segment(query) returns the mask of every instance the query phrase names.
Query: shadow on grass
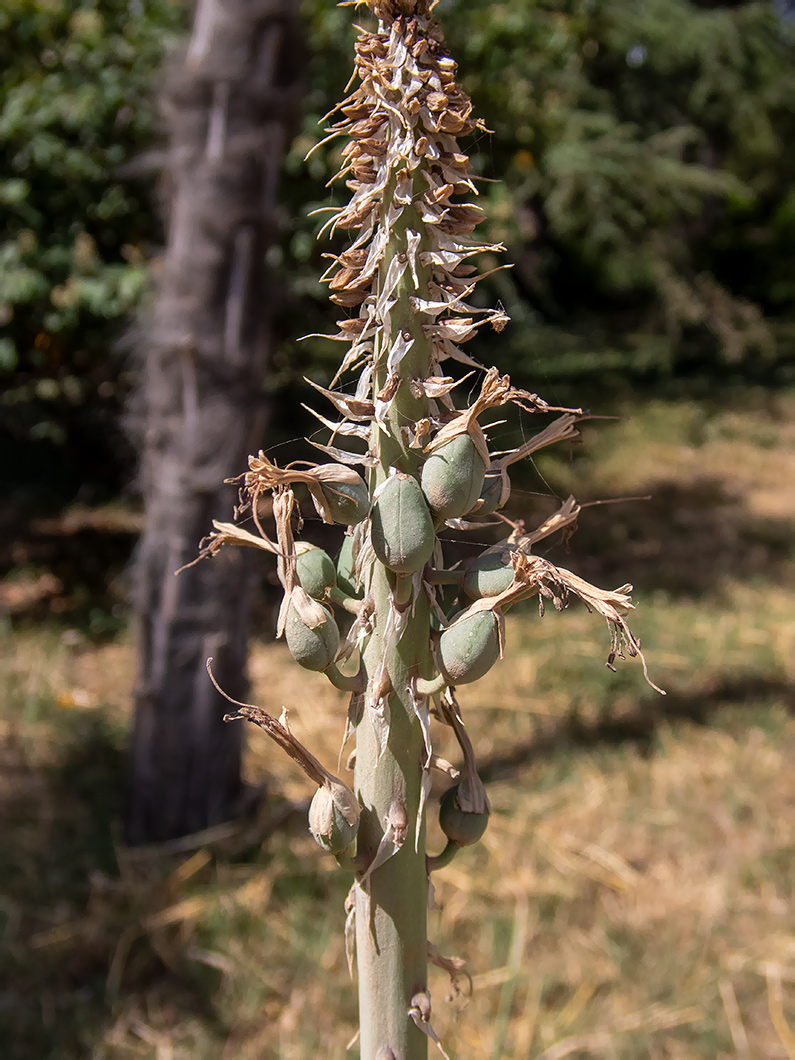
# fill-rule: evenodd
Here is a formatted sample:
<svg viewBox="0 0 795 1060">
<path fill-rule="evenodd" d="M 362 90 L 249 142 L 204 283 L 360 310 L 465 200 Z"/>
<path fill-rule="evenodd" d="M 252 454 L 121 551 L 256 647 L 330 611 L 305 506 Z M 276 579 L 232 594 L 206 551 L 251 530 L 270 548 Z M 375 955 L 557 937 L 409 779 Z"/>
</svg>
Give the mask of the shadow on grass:
<svg viewBox="0 0 795 1060">
<path fill-rule="evenodd" d="M 0 519 L 0 579 L 6 579 L 0 586 L 0 607 L 15 616 L 34 622 L 59 620 L 79 629 L 96 641 L 115 635 L 126 622 L 125 587 L 122 577 L 131 557 L 137 533 L 134 517 L 128 512 L 128 520 L 86 512 L 83 519 L 68 515 L 38 520 Z"/>
<path fill-rule="evenodd" d="M 144 518 L 130 509 L 63 512 L 47 519 L 29 518 L 0 509 L 0 613 L 6 612 L 24 624 L 57 623 L 78 630 L 95 643 L 106 641 L 117 635 L 128 623 L 133 554 Z M 271 636 L 282 593 L 273 564 L 263 563 L 259 575 L 259 588 L 252 616 L 252 625 L 265 638 Z M 320 537 L 330 537 L 336 550 L 342 533 L 325 535 Z"/>
<path fill-rule="evenodd" d="M 788 711 L 795 714 L 795 685 L 780 679 L 763 675 L 750 675 L 740 678 L 715 678 L 694 694 L 668 694 L 665 698 L 657 697 L 642 700 L 634 711 L 617 717 L 604 714 L 591 720 L 573 712 L 529 740 L 517 745 L 508 753 L 497 754 L 481 761 L 478 771 L 484 782 L 488 783 L 512 777 L 520 770 L 561 753 L 598 748 L 616 747 L 629 745 L 645 756 L 651 754 L 660 728 L 673 722 L 685 722 L 705 726 L 711 724 L 719 710 L 732 706 L 756 711 L 774 699 L 785 703 Z"/>
<path fill-rule="evenodd" d="M 672 481 L 641 486 L 634 492 L 651 500 L 623 501 L 587 507 L 581 512 L 575 534 L 562 538 L 559 534 L 537 544 L 533 551 L 607 589 L 630 581 L 640 593 L 663 590 L 672 595 L 690 598 L 719 593 L 725 580 L 763 580 L 795 582 L 795 566 L 786 566 L 795 559 L 792 519 L 764 518 L 750 512 L 719 478 L 705 478 L 692 485 Z M 522 519 L 530 531 L 556 510 L 563 500 L 515 489 L 507 511 L 511 519 Z M 473 559 L 485 546 L 506 537 L 507 528 L 490 528 L 481 531 L 469 530 L 465 535 L 446 532 L 448 564 Z M 601 500 L 613 500 L 607 494 Z"/>
<path fill-rule="evenodd" d="M 211 1027 L 215 1018 L 210 998 L 217 985 L 217 972 L 185 958 L 186 937 L 179 922 L 154 927 L 158 914 L 181 898 L 171 874 L 178 861 L 161 858 L 135 873 L 119 872 L 116 845 L 122 807 L 125 770 L 119 736 L 100 720 L 73 726 L 68 744 L 57 749 L 57 763 L 48 768 L 30 766 L 23 743 L 10 738 L 0 745 L 3 842 L 0 848 L 0 927 L 4 927 L 4 945 L 0 951 L 0 1038 L 4 1043 L 2 1055 L 9 1060 L 82 1060 L 93 1053 L 119 1010 L 131 1010 L 130 995 L 136 995 L 142 1018 L 150 1001 L 173 1012 L 175 1019 L 197 1015 Z"/>
<path fill-rule="evenodd" d="M 5 945 L 0 954 L 0 1036 L 8 1060 L 83 1060 L 108 1040 L 116 1019 L 124 1017 L 125 1034 L 139 1022 L 144 1031 L 151 1026 L 150 1013 L 175 1028 L 200 1020 L 204 1035 L 217 1044 L 219 1055 L 231 1031 L 216 1007 L 221 974 L 195 959 L 192 920 L 181 921 L 174 911 L 201 898 L 203 883 L 212 883 L 213 863 L 210 852 L 200 849 L 186 888 L 185 862 L 194 847 L 133 858 L 117 850 L 116 840 L 123 799 L 123 760 L 120 735 L 100 719 L 77 718 L 49 767 L 33 767 L 27 763 L 25 746 L 8 738 L 0 746 L 4 843 L 0 849 L 0 914 L 5 921 Z M 651 753 L 660 727 L 678 721 L 708 726 L 720 709 L 733 706 L 761 711 L 773 700 L 795 707 L 795 687 L 781 680 L 756 674 L 745 678 L 718 677 L 696 693 L 640 702 L 632 713 L 590 721 L 571 715 L 510 752 L 484 760 L 480 772 L 487 783 L 509 777 L 535 763 L 596 748 L 631 746 L 643 754 Z M 236 839 L 230 861 L 261 859 L 262 829 Z M 293 884 L 286 875 L 284 901 L 293 901 Z"/>
<path fill-rule="evenodd" d="M 578 530 L 571 544 L 571 554 L 576 560 L 576 570 L 581 576 L 607 587 L 630 580 L 639 591 L 665 590 L 673 595 L 692 597 L 718 592 L 724 580 L 782 579 L 782 563 L 794 559 L 791 519 L 764 518 L 751 513 L 726 487 L 720 479 L 705 478 L 692 485 L 671 481 L 640 488 L 637 495 L 649 495 L 651 500 L 587 507 L 580 516 Z M 564 551 L 558 546 L 550 554 L 550 558 L 566 566 Z"/>
</svg>

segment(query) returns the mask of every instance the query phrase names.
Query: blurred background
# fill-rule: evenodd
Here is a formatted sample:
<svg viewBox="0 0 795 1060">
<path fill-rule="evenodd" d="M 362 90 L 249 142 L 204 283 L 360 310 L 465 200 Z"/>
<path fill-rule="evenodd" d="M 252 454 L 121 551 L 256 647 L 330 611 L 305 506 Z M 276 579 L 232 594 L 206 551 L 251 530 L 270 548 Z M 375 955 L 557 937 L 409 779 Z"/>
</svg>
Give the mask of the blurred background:
<svg viewBox="0 0 795 1060">
<path fill-rule="evenodd" d="M 203 681 L 204 658 L 215 654 L 224 687 L 277 713 L 285 704 L 295 733 L 334 770 L 346 704 L 323 680 L 298 669 L 272 637 L 278 586 L 266 556 L 200 564 L 174 582 L 170 572 L 194 557 L 213 517 L 230 519 L 245 454 L 261 447 L 281 463 L 311 456 L 310 380 L 329 384 L 341 347 L 303 334 L 333 332 L 342 312 L 319 281 L 331 243 L 314 237 L 345 188 L 325 186 L 340 161 L 341 142 L 315 146 L 352 70 L 353 23 L 370 15 L 323 0 L 93 0 L 5 0 L 0 20 L 0 1040 L 12 1060 L 342 1057 L 357 1025 L 343 942 L 345 878 L 308 838 L 304 779 L 255 732 L 221 724 L 223 707 Z M 585 507 L 573 538 L 549 544 L 550 558 L 608 589 L 632 581 L 640 635 L 659 698 L 632 660 L 606 670 L 607 632 L 585 611 L 510 614 L 507 659 L 461 697 L 494 810 L 485 840 L 438 874 L 431 940 L 468 961 L 474 990 L 445 1004 L 446 976 L 432 978 L 437 1029 L 451 1058 L 795 1058 L 795 669 L 795 8 L 787 2 L 440 0 L 437 11 L 466 89 L 489 130 L 465 144 L 481 182 L 485 234 L 514 266 L 481 284 L 480 298 L 504 305 L 512 324 L 470 351 L 554 404 L 585 406 L 595 414 L 576 441 L 541 454 L 515 476 L 510 513 L 533 526 L 572 492 Z M 305 536 L 334 553 L 341 542 L 307 506 Z M 525 415 L 493 429 L 501 448 L 540 426 Z M 442 732 L 437 753 L 456 755 Z"/>
</svg>

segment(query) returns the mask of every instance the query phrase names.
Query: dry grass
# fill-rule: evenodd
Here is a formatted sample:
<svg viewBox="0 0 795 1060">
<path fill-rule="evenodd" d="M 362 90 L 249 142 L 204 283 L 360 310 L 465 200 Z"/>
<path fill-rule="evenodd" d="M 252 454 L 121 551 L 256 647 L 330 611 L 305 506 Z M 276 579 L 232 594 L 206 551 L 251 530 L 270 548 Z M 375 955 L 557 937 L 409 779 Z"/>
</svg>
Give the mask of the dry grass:
<svg viewBox="0 0 795 1060">
<path fill-rule="evenodd" d="M 612 674 L 603 667 L 606 631 L 581 610 L 510 617 L 507 660 L 461 697 L 495 810 L 485 840 L 438 874 L 431 936 L 443 953 L 466 956 L 475 983 L 471 998 L 445 1003 L 446 976 L 434 970 L 435 1027 L 453 1058 L 657 1060 L 795 1058 L 795 770 L 795 585 L 791 545 L 795 489 L 795 402 L 777 408 L 705 415 L 693 406 L 650 407 L 627 423 L 605 426 L 572 461 L 545 461 L 543 476 L 587 499 L 676 486 L 670 509 L 648 506 L 590 510 L 572 550 L 594 552 L 588 573 L 610 582 L 617 567 L 644 586 L 634 628 L 642 637 L 654 678 L 670 691 L 664 701 L 649 690 L 632 662 Z M 125 851 L 118 841 L 119 783 L 133 656 L 126 636 L 99 646 L 52 625 L 5 636 L 4 705 L 0 713 L 0 797 L 5 842 L 0 852 L 1 1020 L 12 1060 L 107 1058 L 302 1060 L 314 1056 L 342 1057 L 355 1028 L 355 996 L 347 977 L 342 936 L 345 876 L 317 852 L 299 817 L 289 817 L 274 832 L 275 799 L 255 818 L 161 851 Z M 295 670 L 281 646 L 262 646 L 251 659 L 255 695 L 272 709 L 287 704 L 293 729 L 334 769 L 345 704 L 322 680 Z M 247 776 L 296 801 L 308 795 L 301 777 L 254 731 L 246 760 Z M 627 513 L 632 530 L 623 540 L 613 529 Z M 706 481 L 718 506 L 696 503 Z M 641 553 L 643 535 L 659 544 L 659 555 Z M 440 733 L 439 752 L 453 758 L 454 745 Z"/>
</svg>

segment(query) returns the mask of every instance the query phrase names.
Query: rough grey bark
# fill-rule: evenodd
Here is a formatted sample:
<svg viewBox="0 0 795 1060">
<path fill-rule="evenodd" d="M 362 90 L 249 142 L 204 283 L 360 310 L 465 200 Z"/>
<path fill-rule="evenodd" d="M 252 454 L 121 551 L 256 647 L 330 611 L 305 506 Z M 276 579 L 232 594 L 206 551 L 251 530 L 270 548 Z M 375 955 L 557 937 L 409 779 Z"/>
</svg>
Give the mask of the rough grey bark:
<svg viewBox="0 0 795 1060">
<path fill-rule="evenodd" d="M 267 414 L 263 385 L 268 370 L 273 284 L 264 259 L 273 237 L 277 173 L 296 113 L 299 63 L 296 0 L 198 0 L 190 42 L 165 75 L 163 108 L 170 143 L 165 175 L 169 202 L 167 250 L 158 265 L 156 295 L 142 349 L 141 379 L 132 420 L 140 445 L 140 475 L 146 518 L 133 569 L 138 661 L 127 830 L 129 843 L 158 841 L 192 832 L 233 817 L 240 809 L 240 727 L 223 724 L 225 703 L 206 678 L 205 659 L 211 655 L 220 684 L 235 698 L 245 698 L 248 613 L 254 574 L 248 550 L 230 550 L 215 563 L 200 563 L 175 577 L 173 572 L 196 556 L 198 543 L 216 518 L 227 519 L 236 491 L 222 481 L 245 470 L 246 455 L 260 446 Z"/>
</svg>

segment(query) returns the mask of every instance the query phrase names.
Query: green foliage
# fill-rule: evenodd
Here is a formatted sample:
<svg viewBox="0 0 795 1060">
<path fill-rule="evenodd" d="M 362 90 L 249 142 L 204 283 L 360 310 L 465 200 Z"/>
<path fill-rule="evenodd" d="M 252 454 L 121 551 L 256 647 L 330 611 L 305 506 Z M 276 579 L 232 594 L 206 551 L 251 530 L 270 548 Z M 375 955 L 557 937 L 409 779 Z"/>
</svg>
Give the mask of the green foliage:
<svg viewBox="0 0 795 1060">
<path fill-rule="evenodd" d="M 483 303 L 501 299 L 513 319 L 500 366 L 534 381 L 589 377 L 603 389 L 625 376 L 636 383 L 705 377 L 791 382 L 795 374 L 795 155 L 795 70 L 792 26 L 772 2 L 706 5 L 676 0 L 466 0 L 441 0 L 439 10 L 477 112 L 494 132 L 469 146 L 481 176 L 502 181 L 482 186 L 491 237 L 504 240 L 515 269 L 494 275 Z M 152 202 L 152 179 L 131 178 L 127 163 L 152 145 L 156 131 L 155 94 L 162 55 L 187 24 L 187 6 L 167 0 L 8 0 L 0 12 L 0 56 L 2 67 L 0 217 L 0 452 L 26 442 L 18 477 L 55 476 L 67 495 L 85 478 L 118 485 L 120 434 L 114 426 L 125 381 L 109 352 L 145 289 L 151 246 L 162 238 Z M 319 280 L 324 249 L 313 240 L 326 215 L 311 212 L 343 201 L 344 187 L 317 194 L 339 164 L 339 140 L 303 157 L 318 140 L 328 99 L 339 98 L 351 71 L 351 13 L 325 0 L 303 0 L 309 52 L 304 118 L 285 163 L 281 243 L 270 254 L 289 288 L 282 299 L 272 389 L 305 375 L 327 379 L 339 351 L 321 339 L 295 344 L 297 331 L 330 331 L 334 316 Z M 277 409 L 276 434 L 296 435 L 295 422 L 278 422 L 279 409 L 295 407 L 289 394 Z"/>
<path fill-rule="evenodd" d="M 574 375 L 615 382 L 617 374 L 656 381 L 673 376 L 755 376 L 783 382 L 795 377 L 793 301 L 795 297 L 795 163 L 788 146 L 795 134 L 795 37 L 773 3 L 700 5 L 680 0 L 654 0 L 640 5 L 624 0 L 468 0 L 441 0 L 439 11 L 476 112 L 493 132 L 469 147 L 481 176 L 501 180 L 481 186 L 491 237 L 506 242 L 515 269 L 496 275 L 483 303 L 501 297 L 512 318 L 510 368 L 526 377 L 562 380 Z M 305 127 L 288 162 L 296 204 L 310 202 L 302 215 L 336 200 L 318 202 L 309 185 L 331 175 L 339 159 L 336 141 L 317 151 L 302 169 L 302 156 L 319 138 L 320 106 L 348 76 L 347 34 L 336 10 L 319 0 L 305 4 L 316 51 Z M 298 276 L 312 248 L 304 219 L 293 232 L 284 263 Z M 300 287 L 302 295 L 322 295 L 309 278 L 311 265 Z M 310 350 L 318 371 L 328 348 L 317 342 Z"/>
<path fill-rule="evenodd" d="M 722 363 L 773 357 L 794 361 L 781 327 L 793 297 L 792 219 L 786 211 L 795 174 L 786 147 L 794 132 L 795 74 L 792 37 L 771 4 L 714 5 L 706 9 L 682 0 L 657 0 L 637 6 L 624 0 L 537 2 L 530 17 L 525 2 L 486 3 L 469 4 L 469 25 L 456 44 L 467 87 L 494 132 L 483 174 L 507 173 L 507 190 L 490 185 L 488 217 L 497 217 L 492 234 L 508 242 L 518 267 L 502 284 L 509 311 L 526 323 L 513 345 L 519 365 L 555 376 L 616 366 L 629 371 L 687 371 L 694 362 L 719 375 Z"/>
<path fill-rule="evenodd" d="M 8 0 L 0 12 L 0 64 L 3 70 L 0 115 L 0 213 L 3 235 L 0 244 L 0 378 L 5 375 L 2 442 L 36 442 L 44 460 L 60 445 L 77 464 L 87 448 L 102 449 L 119 405 L 118 365 L 109 358 L 110 347 L 146 286 L 148 245 L 160 235 L 147 187 L 123 176 L 124 166 L 151 142 L 156 124 L 153 90 L 162 58 L 185 14 L 179 5 L 163 0 L 134 4 L 121 0 Z"/>
</svg>

